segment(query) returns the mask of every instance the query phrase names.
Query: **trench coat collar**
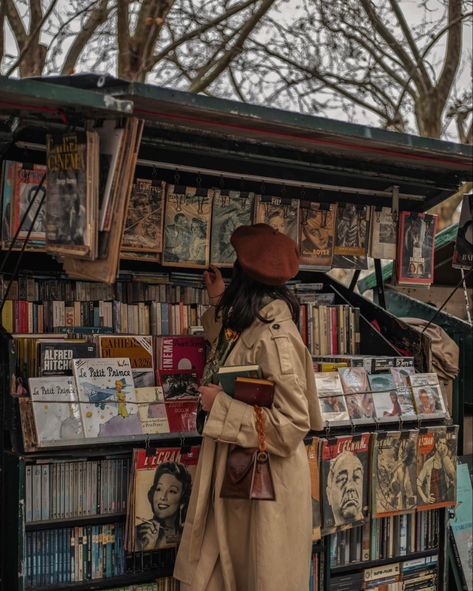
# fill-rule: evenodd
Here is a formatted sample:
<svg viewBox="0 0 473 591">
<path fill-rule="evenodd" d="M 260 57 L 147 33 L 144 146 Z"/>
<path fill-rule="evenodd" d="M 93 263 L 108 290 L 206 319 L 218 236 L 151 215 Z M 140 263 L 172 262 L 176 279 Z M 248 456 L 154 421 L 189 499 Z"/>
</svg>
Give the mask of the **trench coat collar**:
<svg viewBox="0 0 473 591">
<path fill-rule="evenodd" d="M 287 304 L 284 300 L 278 299 L 277 300 L 273 300 L 260 310 L 260 315 L 273 322 L 273 324 L 293 319 L 289 308 Z M 257 319 L 251 326 L 243 331 L 240 338 L 247 348 L 252 348 L 255 342 L 260 336 L 258 328 L 265 326 L 266 324 Z"/>
</svg>

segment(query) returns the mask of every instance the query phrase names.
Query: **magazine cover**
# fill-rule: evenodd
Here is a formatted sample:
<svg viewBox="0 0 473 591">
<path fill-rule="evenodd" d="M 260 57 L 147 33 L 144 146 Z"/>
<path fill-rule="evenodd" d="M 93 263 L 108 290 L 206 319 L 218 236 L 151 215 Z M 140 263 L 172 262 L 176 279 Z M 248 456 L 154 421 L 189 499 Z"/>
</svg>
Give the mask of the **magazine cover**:
<svg viewBox="0 0 473 591">
<path fill-rule="evenodd" d="M 72 359 L 77 358 L 94 358 L 96 355 L 96 344 L 88 341 L 84 341 L 68 339 L 56 340 L 41 339 L 36 342 L 38 350 L 37 356 L 39 363 L 39 376 L 66 375 L 72 375 Z"/>
<path fill-rule="evenodd" d="M 138 406 L 139 417 L 141 422 L 143 433 L 148 434 L 156 434 L 169 433 L 170 430 L 165 407 L 163 391 L 161 386 L 155 387 L 135 387 L 135 393 Z"/>
<path fill-rule="evenodd" d="M 37 446 L 46 446 L 52 443 L 70 440 L 79 440 L 84 438 L 84 434 L 80 414 L 78 400 L 73 378 L 57 376 L 53 379 L 44 377 L 29 379 L 29 386 L 37 437 Z"/>
<path fill-rule="evenodd" d="M 164 205 L 165 183 L 157 180 L 136 178 L 130 198 L 121 247 L 123 251 L 142 253 L 152 253 L 158 258 L 158 253 L 162 252 L 162 234 Z"/>
<path fill-rule="evenodd" d="M 361 434 L 336 437 L 324 440 L 321 454 L 322 478 L 322 531 L 323 535 L 333 532 L 338 528 L 343 529 L 362 524 L 367 516 L 368 508 L 369 480 L 369 452 L 370 434 L 365 433 Z"/>
<path fill-rule="evenodd" d="M 181 266 L 199 268 L 206 268 L 209 264 L 211 218 L 213 191 L 197 189 L 192 187 L 180 187 L 168 184 L 165 209 L 165 224 L 162 260 L 162 265 Z"/>
<path fill-rule="evenodd" d="M 299 200 L 277 197 L 263 196 L 257 195 L 255 201 L 255 223 L 264 223 L 285 234 L 294 240 L 299 245 Z"/>
<path fill-rule="evenodd" d="M 417 503 L 416 486 L 416 458 L 417 430 L 398 432 L 393 431 L 377 433 L 374 443 L 372 468 L 373 474 L 373 505 L 372 512 L 374 517 L 383 517 L 413 511 Z"/>
<path fill-rule="evenodd" d="M 160 370 L 159 375 L 165 401 L 188 399 L 197 399 L 199 394 L 197 389 L 198 387 L 196 372 L 192 370 Z"/>
<path fill-rule="evenodd" d="M 230 238 L 234 230 L 241 225 L 248 225 L 252 224 L 254 203 L 254 193 L 246 193 L 235 191 L 226 191 L 222 190 L 216 192 L 213 199 L 212 212 L 211 253 L 210 257 L 211 263 L 223 267 L 232 267 L 236 257 L 234 249 L 230 242 Z"/>
<path fill-rule="evenodd" d="M 437 220 L 437 216 L 431 214 L 405 211 L 400 213 L 398 250 L 397 261 L 397 281 L 401 284 L 419 284 L 430 285 L 433 281 L 434 257 L 434 248 Z"/>
<path fill-rule="evenodd" d="M 322 440 L 314 436 L 311 443 L 306 445 L 306 450 L 309 464 L 311 481 L 312 514 L 312 540 L 316 541 L 321 539 L 321 517 L 320 494 L 320 453 Z"/>
<path fill-rule="evenodd" d="M 372 258 L 383 259 L 396 259 L 396 250 L 397 238 L 396 234 L 397 222 L 393 215 L 391 208 L 387 207 L 378 208 L 374 207 L 372 212 L 371 231 L 369 254 Z"/>
<path fill-rule="evenodd" d="M 412 365 L 407 367 L 399 367 L 389 368 L 395 385 L 396 386 L 397 398 L 401 408 L 401 413 L 402 417 L 413 416 L 417 415 L 413 395 L 410 385 L 409 377 L 415 373 L 415 369 Z"/>
<path fill-rule="evenodd" d="M 197 380 L 200 382 L 205 363 L 205 339 L 201 336 L 162 336 L 156 338 L 156 357 L 157 361 L 156 365 L 158 370 L 176 371 L 179 370 L 191 370 L 195 371 Z"/>
<path fill-rule="evenodd" d="M 314 372 L 316 390 L 321 410 L 322 418 L 324 422 L 344 421 L 349 421 L 349 417 L 344 397 L 339 375 L 335 372 Z"/>
<path fill-rule="evenodd" d="M 438 377 L 436 373 L 418 373 L 409 376 L 415 402 L 417 413 L 420 418 L 441 418 L 446 416 L 447 414 L 443 397 L 438 381 Z"/>
<path fill-rule="evenodd" d="M 356 205 L 352 203 L 338 204 L 336 219 L 334 254 L 332 265 L 334 267 L 354 269 L 367 269 L 367 253 L 369 238 L 370 212 L 370 207 L 366 205 Z"/>
<path fill-rule="evenodd" d="M 340 367 L 338 370 L 344 394 L 364 393 L 370 391 L 367 371 L 362 367 Z"/>
<path fill-rule="evenodd" d="M 335 235 L 336 204 L 324 205 L 308 201 L 300 201 L 300 262 L 301 268 L 323 270 L 328 270 L 332 267 L 333 251 Z"/>
<path fill-rule="evenodd" d="M 473 497 L 472 484 L 469 467 L 468 463 L 461 463 L 458 465 L 457 476 L 458 502 L 455 511 L 455 516 L 449 521 L 453 538 L 457 551 L 461 569 L 464 576 L 464 581 L 467 591 L 473 591 Z"/>
<path fill-rule="evenodd" d="M 473 268 L 473 192 L 463 197 L 458 229 L 452 261 L 452 267 L 467 270 Z"/>
<path fill-rule="evenodd" d="M 85 438 L 108 437 L 115 437 L 142 434 L 142 429 L 138 413 L 131 366 L 129 360 L 124 358 L 105 359 L 100 358 L 96 359 L 73 359 L 73 372 L 79 397 L 81 414 Z"/>
<path fill-rule="evenodd" d="M 421 430 L 418 436 L 417 451 L 417 510 L 427 510 L 450 506 L 455 506 L 456 502 L 457 440 L 458 436 L 458 426 L 451 426 L 447 427 L 441 426 Z"/>
<path fill-rule="evenodd" d="M 133 531 L 133 535 L 127 541 L 127 551 L 152 551 L 176 546 L 180 540 L 185 520 L 200 448 L 194 445 L 186 454 L 179 448 L 158 448 L 151 454 L 144 449 L 134 450 L 133 459 L 133 476 L 131 489 L 133 497 L 131 505 L 132 511 L 127 513 L 127 532 Z"/>
<path fill-rule="evenodd" d="M 133 380 L 135 387 L 148 387 L 155 386 L 155 377 L 153 363 L 153 340 L 151 336 L 124 335 L 99 335 L 99 345 L 100 357 L 105 358 L 116 358 L 121 357 L 129 359 L 132 368 Z"/>
<path fill-rule="evenodd" d="M 188 432 L 197 432 L 196 422 L 197 414 L 197 408 L 198 402 L 196 398 L 191 399 L 172 400 L 165 402 L 166 412 L 171 433 Z"/>
<path fill-rule="evenodd" d="M 394 417 L 398 419 L 402 413 L 402 409 L 398 398 L 398 394 L 391 373 L 381 373 L 377 374 L 370 374 L 368 378 L 369 383 L 373 396 L 377 420 L 390 420 Z"/>
</svg>

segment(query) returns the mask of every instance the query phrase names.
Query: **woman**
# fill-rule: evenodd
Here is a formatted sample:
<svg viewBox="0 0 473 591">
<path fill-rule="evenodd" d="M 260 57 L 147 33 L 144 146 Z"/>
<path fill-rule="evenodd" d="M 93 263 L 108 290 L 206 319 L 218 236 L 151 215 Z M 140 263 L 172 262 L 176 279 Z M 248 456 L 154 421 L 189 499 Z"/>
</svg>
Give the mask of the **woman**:
<svg viewBox="0 0 473 591">
<path fill-rule="evenodd" d="M 166 462 L 159 465 L 155 472 L 153 483 L 148 492 L 148 497 L 154 517 L 151 521 L 146 521 L 137 527 L 137 537 L 139 549 L 145 551 L 153 550 L 177 544 L 181 534 L 191 490 L 191 477 L 185 466 L 176 462 Z"/>
<path fill-rule="evenodd" d="M 298 303 L 283 284 L 298 273 L 299 258 L 296 244 L 288 237 L 265 224 L 241 226 L 232 234 L 231 241 L 237 256 L 232 280 L 226 290 L 219 270 L 214 267 L 204 277 L 213 307 L 202 317 L 207 336 L 213 347 L 211 359 L 206 368 L 206 384 L 199 387 L 203 408 L 208 412 L 188 514 L 175 566 L 174 576 L 181 581 L 181 591 L 302 591 L 308 589 L 311 548 L 311 493 L 309 467 L 303 439 L 309 429 L 321 429 L 322 423 L 316 397 L 312 360 L 297 330 Z M 216 374 L 219 364 L 230 365 L 260 364 L 264 377 L 276 383 L 272 409 L 264 409 L 266 442 L 270 456 L 276 501 L 253 501 L 220 497 L 229 443 L 249 448 L 258 447 L 254 408 L 226 394 L 217 383 Z"/>
<path fill-rule="evenodd" d="M 391 410 L 389 411 L 384 411 L 383 416 L 399 416 L 402 414 L 402 410 L 399 402 L 397 393 L 394 391 L 390 391 L 389 395 L 391 400 L 392 406 Z"/>
</svg>

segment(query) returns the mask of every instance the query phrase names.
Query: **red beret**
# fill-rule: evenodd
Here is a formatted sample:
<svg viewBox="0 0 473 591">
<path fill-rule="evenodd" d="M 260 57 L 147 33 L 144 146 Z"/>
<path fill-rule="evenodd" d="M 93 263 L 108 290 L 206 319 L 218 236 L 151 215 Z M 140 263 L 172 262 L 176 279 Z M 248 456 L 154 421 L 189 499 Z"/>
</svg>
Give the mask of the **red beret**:
<svg viewBox="0 0 473 591">
<path fill-rule="evenodd" d="M 230 240 L 236 252 L 238 261 L 245 273 L 253 279 L 263 284 L 277 286 L 282 285 L 295 276 L 299 270 L 299 252 L 296 243 L 289 237 L 268 225 L 263 223 L 251 225 L 244 225 L 237 228 L 233 233 Z"/>
</svg>

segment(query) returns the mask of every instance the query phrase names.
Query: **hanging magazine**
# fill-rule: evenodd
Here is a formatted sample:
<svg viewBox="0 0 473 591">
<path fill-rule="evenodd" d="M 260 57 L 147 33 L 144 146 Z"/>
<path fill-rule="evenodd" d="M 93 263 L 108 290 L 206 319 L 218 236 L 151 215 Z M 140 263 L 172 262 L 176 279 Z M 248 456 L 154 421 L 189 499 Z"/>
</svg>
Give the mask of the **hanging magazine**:
<svg viewBox="0 0 473 591">
<path fill-rule="evenodd" d="M 330 269 L 332 265 L 334 241 L 335 237 L 336 204 L 321 204 L 308 201 L 300 201 L 300 262 L 301 268 L 306 269 L 325 271 Z"/>
<path fill-rule="evenodd" d="M 105 359 L 100 358 L 96 359 L 73 359 L 73 372 L 79 396 L 81 415 L 86 438 L 107 437 L 119 437 L 142 434 L 142 429 L 138 414 L 131 366 L 129 360 L 124 358 Z"/>
<path fill-rule="evenodd" d="M 324 441 L 321 454 L 322 476 L 322 497 L 323 501 L 322 518 L 322 530 L 323 536 L 338 529 L 343 529 L 362 524 L 366 518 L 368 510 L 369 476 L 369 452 L 370 434 L 364 433 L 362 434 L 335 437 Z"/>
<path fill-rule="evenodd" d="M 209 264 L 211 217 L 213 191 L 169 185 L 167 191 L 165 210 L 165 225 L 162 264 L 170 266 L 183 266 L 195 268 L 206 268 Z"/>
<path fill-rule="evenodd" d="M 391 208 L 387 207 L 378 208 L 374 207 L 372 213 L 369 255 L 374 258 L 379 259 L 396 259 L 396 254 L 397 233 L 396 220 Z"/>
<path fill-rule="evenodd" d="M 473 192 L 463 197 L 462 205 L 452 261 L 452 267 L 462 269 L 468 270 L 473 268 Z"/>
<path fill-rule="evenodd" d="M 138 449 L 133 450 L 133 465 L 130 485 L 127 512 L 125 547 L 130 552 L 147 552 L 176 546 L 180 540 L 185 520 L 200 448 L 195 446 L 185 453 L 179 448 L 160 448 L 152 450 Z"/>
<path fill-rule="evenodd" d="M 319 402 L 322 418 L 324 423 L 343 422 L 349 423 L 349 417 L 340 379 L 336 372 L 315 372 L 314 375 L 317 395 Z"/>
<path fill-rule="evenodd" d="M 264 223 L 269 225 L 275 229 L 291 238 L 298 244 L 299 230 L 299 200 L 279 197 L 262 196 L 258 195 L 255 200 L 255 223 Z"/>
<path fill-rule="evenodd" d="M 421 430 L 418 436 L 417 453 L 417 510 L 427 510 L 456 505 L 457 440 L 458 436 L 458 426 L 439 426 Z"/>
<path fill-rule="evenodd" d="M 409 512 L 415 509 L 417 499 L 416 488 L 416 456 L 417 430 L 397 432 L 383 432 L 377 433 L 374 441 L 372 466 L 373 476 L 372 483 L 373 487 L 372 494 L 372 512 L 374 517 L 382 517 Z"/>
<path fill-rule="evenodd" d="M 246 193 L 234 191 L 222 191 L 217 191 L 213 198 L 212 221 L 211 248 L 211 263 L 219 266 L 226 267 L 232 266 L 235 260 L 236 256 L 234 249 L 230 242 L 230 238 L 234 230 L 241 225 L 250 225 L 253 219 L 254 193 Z"/>
<path fill-rule="evenodd" d="M 338 204 L 336 219 L 334 254 L 332 265 L 334 267 L 354 269 L 367 269 L 367 254 L 369 238 L 370 216 L 370 207 L 366 205 L 358 205 L 351 203 Z"/>
<path fill-rule="evenodd" d="M 443 397 L 439 383 L 437 373 L 419 373 L 408 376 L 411 384 L 418 416 L 421 418 L 444 418 L 447 414 Z"/>
<path fill-rule="evenodd" d="M 130 198 L 121 247 L 122 251 L 127 253 L 127 258 L 133 258 L 133 253 L 154 255 L 155 260 L 159 260 L 159 254 L 162 250 L 162 239 L 164 204 L 165 183 L 160 181 L 137 178 L 134 183 Z"/>
<path fill-rule="evenodd" d="M 425 213 L 403 211 L 400 215 L 397 263 L 397 281 L 401 284 L 418 284 L 429 285 L 433 283 L 434 274 L 434 250 L 437 216 Z"/>
</svg>

